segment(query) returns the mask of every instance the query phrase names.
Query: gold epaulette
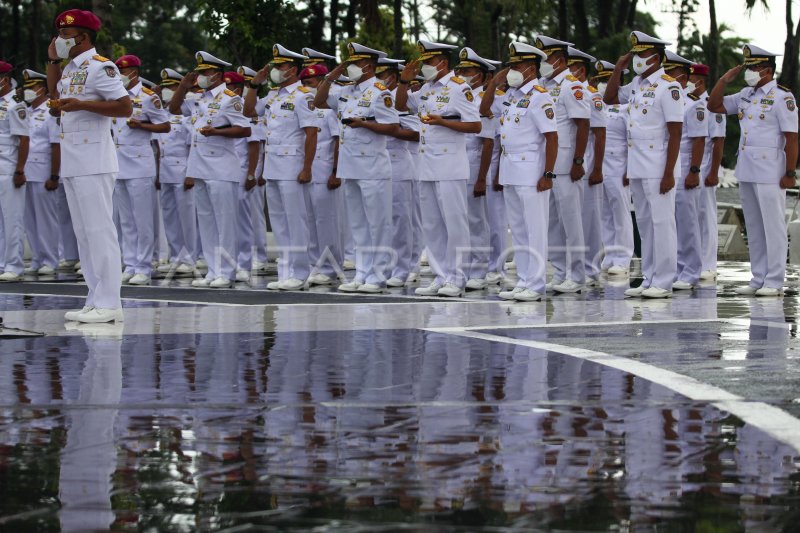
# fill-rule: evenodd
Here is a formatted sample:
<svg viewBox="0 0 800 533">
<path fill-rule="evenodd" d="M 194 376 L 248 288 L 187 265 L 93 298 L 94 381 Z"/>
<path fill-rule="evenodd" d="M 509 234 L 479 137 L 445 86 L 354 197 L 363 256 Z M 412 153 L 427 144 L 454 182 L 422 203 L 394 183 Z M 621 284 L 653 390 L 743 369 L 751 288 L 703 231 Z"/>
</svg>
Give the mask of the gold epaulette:
<svg viewBox="0 0 800 533">
<path fill-rule="evenodd" d="M 93 59 L 100 62 L 108 62 L 111 60 L 101 55 L 95 55 L 91 58 Z"/>
<path fill-rule="evenodd" d="M 380 82 L 377 82 L 373 85 L 377 88 L 382 91 L 388 90 L 388 89 L 385 85 Z"/>
<path fill-rule="evenodd" d="M 693 93 L 689 93 L 688 96 L 688 97 L 694 101 L 700 100 L 698 99 L 701 98 L 697 95 Z"/>
<path fill-rule="evenodd" d="M 503 96 L 505 95 L 505 91 L 501 90 L 502 89 L 497 89 L 496 91 L 496 95 L 499 96 Z"/>
<path fill-rule="evenodd" d="M 540 85 L 534 85 L 534 89 L 539 92 L 542 93 L 546 93 L 548 92 L 547 89 Z"/>
<path fill-rule="evenodd" d="M 599 92 L 598 89 L 590 85 L 588 87 L 589 92 L 592 93 L 597 93 Z"/>
<path fill-rule="evenodd" d="M 676 81 L 675 78 L 672 77 L 666 74 L 664 74 L 660 77 L 663 79 L 667 81 L 668 82 L 672 82 Z"/>
<path fill-rule="evenodd" d="M 238 96 L 236 93 L 228 89 L 225 89 L 224 92 L 227 96 L 232 97 Z"/>
<path fill-rule="evenodd" d="M 580 81 L 574 75 L 570 74 L 569 73 L 566 77 L 567 80 L 573 82 Z"/>
<path fill-rule="evenodd" d="M 466 82 L 465 81 L 464 79 L 457 76 L 453 76 L 451 79 L 454 83 L 458 84 L 462 84 Z"/>
<path fill-rule="evenodd" d="M 312 91 L 310 89 L 306 87 L 301 85 L 302 86 L 298 86 L 297 89 L 298 90 L 303 93 L 308 93 Z"/>
<path fill-rule="evenodd" d="M 155 92 L 146 87 L 143 86 L 142 88 L 142 92 L 150 96 L 156 95 L 155 94 Z"/>
<path fill-rule="evenodd" d="M 781 89 L 785 91 L 786 92 L 792 93 L 792 90 L 789 88 L 785 86 L 778 84 L 777 86 Z"/>
</svg>

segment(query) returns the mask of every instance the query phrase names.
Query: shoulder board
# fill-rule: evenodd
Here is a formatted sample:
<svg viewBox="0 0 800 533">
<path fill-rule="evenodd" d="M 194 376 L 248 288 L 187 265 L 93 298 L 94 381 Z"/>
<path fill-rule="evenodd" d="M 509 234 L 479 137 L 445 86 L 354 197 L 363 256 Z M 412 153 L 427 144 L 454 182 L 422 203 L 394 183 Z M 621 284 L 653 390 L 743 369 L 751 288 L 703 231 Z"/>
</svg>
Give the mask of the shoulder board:
<svg viewBox="0 0 800 533">
<path fill-rule="evenodd" d="M 572 82 L 579 81 L 574 75 L 570 74 L 569 73 L 566 77 L 566 79 Z"/>
<path fill-rule="evenodd" d="M 666 74 L 660 75 L 662 76 L 660 77 L 668 82 L 672 82 L 676 81 L 675 78 L 672 77 Z"/>
<path fill-rule="evenodd" d="M 505 91 L 498 89 L 496 91 L 496 95 L 499 96 L 503 96 L 505 95 Z"/>
<path fill-rule="evenodd" d="M 151 96 L 155 95 L 154 91 L 153 91 L 146 87 L 142 87 L 142 92 L 150 96 Z"/>
<path fill-rule="evenodd" d="M 784 91 L 787 92 L 791 93 L 792 92 L 791 89 L 785 86 L 778 84 L 777 86 Z"/>
<path fill-rule="evenodd" d="M 95 55 L 91 58 L 93 59 L 100 62 L 110 62 L 110 59 L 100 55 Z"/>
<path fill-rule="evenodd" d="M 373 85 L 377 88 L 382 91 L 388 90 L 388 88 L 383 84 L 379 82 L 377 82 Z"/>
<path fill-rule="evenodd" d="M 534 85 L 534 89 L 539 92 L 542 93 L 546 93 L 548 92 L 547 89 L 540 85 Z"/>
<path fill-rule="evenodd" d="M 297 90 L 303 93 L 308 93 L 312 91 L 310 89 L 302 85 L 297 87 Z"/>
<path fill-rule="evenodd" d="M 227 96 L 232 97 L 238 96 L 236 93 L 228 89 L 225 89 L 224 92 Z"/>
<path fill-rule="evenodd" d="M 590 85 L 587 88 L 590 93 L 598 93 L 598 89 Z"/>
<path fill-rule="evenodd" d="M 688 96 L 691 100 L 696 101 L 700 100 L 699 99 L 699 96 L 692 93 L 691 92 Z"/>
<path fill-rule="evenodd" d="M 464 79 L 457 76 L 453 76 L 451 79 L 454 83 L 459 84 L 464 84 L 465 82 L 465 80 Z"/>
</svg>

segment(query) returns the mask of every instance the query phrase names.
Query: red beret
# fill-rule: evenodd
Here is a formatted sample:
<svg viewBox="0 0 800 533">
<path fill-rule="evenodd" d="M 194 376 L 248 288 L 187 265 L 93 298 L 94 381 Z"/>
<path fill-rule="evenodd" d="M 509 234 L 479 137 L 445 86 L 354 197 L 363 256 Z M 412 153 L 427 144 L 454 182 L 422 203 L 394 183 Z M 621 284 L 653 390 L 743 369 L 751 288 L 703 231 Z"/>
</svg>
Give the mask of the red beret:
<svg viewBox="0 0 800 533">
<path fill-rule="evenodd" d="M 124 55 L 117 59 L 115 62 L 118 68 L 135 67 L 141 67 L 141 60 L 137 56 L 128 54 L 130 55 Z"/>
<path fill-rule="evenodd" d="M 693 64 L 690 68 L 690 73 L 703 76 L 708 76 L 710 71 L 709 65 L 701 64 Z"/>
<path fill-rule="evenodd" d="M 13 69 L 13 65 L 4 61 L 0 61 L 0 74 L 5 74 L 11 72 Z"/>
<path fill-rule="evenodd" d="M 302 70 L 299 75 L 299 79 L 304 79 L 327 75 L 329 73 L 328 69 L 325 65 L 319 64 L 315 64 L 307 67 Z"/>
<path fill-rule="evenodd" d="M 101 21 L 95 14 L 90 11 L 76 9 L 72 9 L 63 12 L 56 17 L 55 24 L 56 29 L 67 27 L 79 27 L 98 32 L 101 26 Z"/>
<path fill-rule="evenodd" d="M 237 72 L 233 71 L 229 71 L 224 73 L 224 82 L 227 84 L 242 84 L 245 82 L 245 78 Z"/>
</svg>

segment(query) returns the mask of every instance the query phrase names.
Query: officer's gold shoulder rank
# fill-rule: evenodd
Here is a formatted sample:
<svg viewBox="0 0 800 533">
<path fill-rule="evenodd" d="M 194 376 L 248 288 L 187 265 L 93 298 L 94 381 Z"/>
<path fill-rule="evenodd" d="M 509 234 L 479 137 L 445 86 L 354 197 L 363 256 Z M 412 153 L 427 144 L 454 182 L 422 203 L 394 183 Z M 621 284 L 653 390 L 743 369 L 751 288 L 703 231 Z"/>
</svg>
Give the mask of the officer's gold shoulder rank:
<svg viewBox="0 0 800 533">
<path fill-rule="evenodd" d="M 547 89 L 540 85 L 534 85 L 534 89 L 539 92 L 542 93 L 546 93 L 548 92 Z"/>
<path fill-rule="evenodd" d="M 698 95 L 691 93 L 688 96 L 691 100 L 696 101 L 698 101 L 700 97 Z"/>
<path fill-rule="evenodd" d="M 232 97 L 234 97 L 238 95 L 234 92 L 228 89 L 225 89 L 224 92 L 227 96 Z"/>
<path fill-rule="evenodd" d="M 155 94 L 155 92 L 146 87 L 142 87 L 142 91 L 143 93 L 148 95 L 149 96 L 154 96 Z"/>
<path fill-rule="evenodd" d="M 454 83 L 458 84 L 462 84 L 466 82 L 465 81 L 464 79 L 457 76 L 453 76 L 451 79 Z"/>
<path fill-rule="evenodd" d="M 792 92 L 791 89 L 785 86 L 778 84 L 777 86 L 784 91 L 790 93 Z"/>
<path fill-rule="evenodd" d="M 598 93 L 598 90 L 594 87 L 590 85 L 589 87 L 588 85 L 588 91 L 593 94 Z"/>
<path fill-rule="evenodd" d="M 107 58 L 98 54 L 99 55 L 93 55 L 92 59 L 93 59 L 100 62 L 110 62 L 110 59 Z"/>
<path fill-rule="evenodd" d="M 505 91 L 501 90 L 502 89 L 497 89 L 495 94 L 497 95 L 495 96 L 503 96 L 505 95 Z"/>
<path fill-rule="evenodd" d="M 663 79 L 667 81 L 668 82 L 672 82 L 676 81 L 675 78 L 672 77 L 666 74 L 664 74 L 660 77 Z"/>
<path fill-rule="evenodd" d="M 303 93 L 308 93 L 312 91 L 310 89 L 302 85 L 297 87 L 298 91 L 302 92 Z"/>
<path fill-rule="evenodd" d="M 567 80 L 571 82 L 573 82 L 580 81 L 574 75 L 570 74 L 569 73 L 566 77 Z"/>
<path fill-rule="evenodd" d="M 373 85 L 377 88 L 382 91 L 388 90 L 388 88 L 383 84 L 379 82 L 377 82 Z"/>
</svg>

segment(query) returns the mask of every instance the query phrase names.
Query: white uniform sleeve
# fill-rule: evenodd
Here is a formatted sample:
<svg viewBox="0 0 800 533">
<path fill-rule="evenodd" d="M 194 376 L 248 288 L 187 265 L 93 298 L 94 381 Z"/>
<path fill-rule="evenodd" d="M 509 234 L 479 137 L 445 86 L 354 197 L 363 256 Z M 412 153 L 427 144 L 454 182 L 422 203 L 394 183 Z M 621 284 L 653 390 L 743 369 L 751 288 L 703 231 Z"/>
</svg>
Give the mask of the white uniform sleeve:
<svg viewBox="0 0 800 533">
<path fill-rule="evenodd" d="M 481 117 L 481 121 L 482 127 L 480 133 L 477 135 L 482 138 L 494 139 L 497 134 L 497 130 L 496 132 L 498 122 L 496 118 Z"/>
<path fill-rule="evenodd" d="M 419 117 L 417 115 L 408 113 L 410 114 L 404 114 L 399 116 L 400 124 L 403 129 L 419 132 L 421 128 Z"/>
<path fill-rule="evenodd" d="M 777 111 L 781 132 L 788 133 L 798 133 L 798 114 L 794 96 L 791 93 L 785 92 L 782 101 L 775 103 Z"/>
<path fill-rule="evenodd" d="M 29 127 L 27 106 L 23 103 L 19 102 L 14 102 L 15 104 L 8 116 L 9 120 L 10 134 L 18 136 L 29 136 Z"/>
<path fill-rule="evenodd" d="M 160 98 L 156 95 L 149 95 L 149 97 L 145 99 L 145 107 L 146 105 L 145 113 L 149 121 L 153 124 L 159 124 L 169 122 L 169 113 L 164 109 Z"/>
<path fill-rule="evenodd" d="M 113 101 L 128 96 L 128 92 L 123 86 L 118 69 L 114 63 L 109 61 L 101 64 L 99 68 L 89 69 L 91 80 L 87 80 L 87 85 L 91 85 L 106 101 Z"/>
<path fill-rule="evenodd" d="M 475 95 L 469 87 L 466 87 L 454 94 L 455 102 L 455 107 L 461 118 L 461 122 L 480 122 L 480 117 L 478 107 L 475 102 Z"/>
<path fill-rule="evenodd" d="M 564 99 L 568 118 L 573 119 L 589 119 L 591 114 L 587 91 L 581 82 L 571 82 L 567 81 L 562 88 L 560 97 Z"/>
<path fill-rule="evenodd" d="M 49 141 L 50 144 L 60 144 L 60 128 L 57 119 L 51 115 L 50 115 L 48 110 L 46 121 L 47 128 Z"/>
<path fill-rule="evenodd" d="M 590 128 L 607 128 L 607 116 L 605 110 L 605 104 L 603 103 L 602 96 L 598 93 L 588 92 L 591 96 L 591 105 Z"/>
<path fill-rule="evenodd" d="M 373 103 L 373 110 L 376 122 L 382 124 L 399 124 L 400 120 L 391 94 L 388 90 L 380 93 L 380 94 Z"/>
<path fill-rule="evenodd" d="M 339 107 L 340 102 L 339 98 L 341 97 L 344 92 L 344 87 L 340 90 L 334 91 L 332 86 L 329 91 L 328 96 L 326 102 L 329 108 L 335 112 L 337 112 Z"/>
<path fill-rule="evenodd" d="M 337 113 L 329 110 L 329 111 L 325 113 L 325 117 L 324 119 L 327 123 L 330 133 L 332 137 L 339 137 L 340 135 L 341 124 L 338 118 Z"/>
<path fill-rule="evenodd" d="M 684 120 L 684 110 L 685 106 L 684 102 L 683 93 L 678 85 L 669 85 L 661 94 L 661 106 L 665 122 L 678 122 L 682 123 Z M 675 97 L 676 93 L 678 97 Z"/>
<path fill-rule="evenodd" d="M 634 89 L 633 86 L 633 82 L 632 82 L 620 87 L 618 91 L 618 99 L 621 104 L 626 104 L 629 102 L 631 94 Z"/>
<path fill-rule="evenodd" d="M 684 125 L 687 137 L 690 138 L 707 137 L 709 133 L 709 119 L 707 111 L 704 105 L 698 102 L 697 104 L 693 106 L 685 116 Z"/>
<path fill-rule="evenodd" d="M 410 112 L 416 114 L 419 112 L 420 105 L 419 100 L 421 94 L 421 90 L 416 92 L 411 92 L 409 89 L 408 94 L 407 102 L 407 106 Z"/>
<path fill-rule="evenodd" d="M 550 95 L 546 93 L 541 93 L 541 96 L 530 103 L 532 109 L 528 112 L 532 117 L 537 128 L 542 133 L 557 132 L 557 122 L 555 118 L 555 108 L 554 103 Z"/>
<path fill-rule="evenodd" d="M 222 108 L 220 114 L 226 118 L 231 126 L 239 126 L 249 128 L 251 127 L 250 120 L 244 116 L 242 99 L 238 96 L 234 96 L 228 98 Z"/>
<path fill-rule="evenodd" d="M 731 95 L 727 95 L 723 97 L 723 105 L 727 114 L 737 114 L 739 110 L 739 104 L 742 94 L 740 92 Z"/>
<path fill-rule="evenodd" d="M 712 118 L 709 119 L 709 136 L 712 138 L 724 138 L 726 135 L 726 126 L 727 118 L 725 114 L 719 113 L 714 113 Z"/>
<path fill-rule="evenodd" d="M 304 93 L 297 90 L 295 94 L 299 97 L 296 100 L 296 112 L 298 120 L 298 124 L 300 128 L 312 127 L 316 128 L 320 128 L 319 118 L 317 113 L 313 107 L 314 94 L 310 92 Z"/>
</svg>

